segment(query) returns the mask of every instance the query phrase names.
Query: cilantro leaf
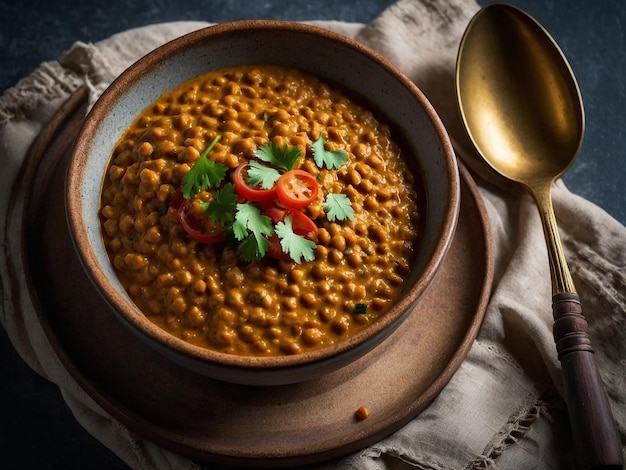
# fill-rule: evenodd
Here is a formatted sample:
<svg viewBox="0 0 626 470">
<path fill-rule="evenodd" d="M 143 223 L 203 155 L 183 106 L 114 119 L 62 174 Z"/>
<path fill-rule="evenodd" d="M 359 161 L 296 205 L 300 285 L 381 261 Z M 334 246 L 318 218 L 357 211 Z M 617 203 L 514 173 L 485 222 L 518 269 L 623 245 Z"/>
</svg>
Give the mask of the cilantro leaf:
<svg viewBox="0 0 626 470">
<path fill-rule="evenodd" d="M 290 148 L 285 144 L 281 150 L 275 141 L 271 141 L 269 145 L 262 145 L 255 153 L 256 158 L 288 171 L 292 169 L 301 154 L 300 150 L 295 146 Z"/>
<path fill-rule="evenodd" d="M 322 135 L 310 146 L 312 147 L 314 160 L 317 166 L 321 169 L 324 165 L 329 169 L 338 169 L 347 163 L 347 152 L 341 149 L 337 150 L 329 151 L 325 149 L 325 145 L 326 141 Z"/>
<path fill-rule="evenodd" d="M 274 232 L 271 218 L 261 214 L 260 209 L 251 203 L 246 203 L 242 204 L 237 204 L 237 209 L 235 215 L 235 220 L 232 227 L 234 236 L 240 243 L 237 249 L 239 257 L 243 260 L 247 262 L 260 259 L 267 253 L 269 243 L 265 236 L 271 236 Z"/>
<path fill-rule="evenodd" d="M 270 217 L 261 214 L 260 208 L 250 203 L 237 204 L 237 210 L 235 216 L 235 221 L 243 226 L 248 230 L 254 233 L 258 233 L 262 235 L 270 236 L 274 233 L 272 225 L 272 221 Z"/>
<path fill-rule="evenodd" d="M 240 241 L 244 239 L 249 235 L 248 226 L 248 222 L 250 218 L 255 216 L 254 212 L 255 208 L 260 216 L 260 210 L 257 209 L 249 203 L 241 204 L 240 202 L 237 206 L 235 216 L 235 220 L 233 224 L 233 231 L 236 239 Z"/>
<path fill-rule="evenodd" d="M 239 219 L 239 221 L 235 215 L 235 220 L 232 226 L 232 230 L 233 234 L 237 241 L 244 240 L 249 234 L 245 220 Z"/>
<path fill-rule="evenodd" d="M 182 182 L 183 187 L 182 189 L 184 198 L 189 199 L 203 190 L 214 188 L 218 187 L 222 182 L 226 174 L 228 167 L 220 163 L 214 162 L 208 159 L 207 155 L 221 138 L 219 134 L 203 152 L 187 174 L 183 175 Z"/>
<path fill-rule="evenodd" d="M 201 203 L 205 211 L 210 218 L 214 221 L 225 225 L 233 221 L 235 217 L 236 204 L 238 197 L 235 193 L 233 183 L 227 183 L 215 193 L 215 198 L 207 203 Z"/>
<path fill-rule="evenodd" d="M 248 178 L 247 178 L 246 182 L 251 188 L 260 185 L 262 189 L 271 189 L 280 177 L 280 173 L 276 169 L 268 167 L 256 161 L 250 161 L 247 173 Z"/>
<path fill-rule="evenodd" d="M 367 311 L 367 304 L 361 303 L 360 303 L 355 304 L 355 305 L 353 313 L 358 314 L 365 314 Z"/>
<path fill-rule="evenodd" d="M 337 194 L 329 193 L 326 197 L 323 207 L 329 221 L 342 220 L 353 220 L 354 212 L 350 200 L 346 194 Z"/>
<path fill-rule="evenodd" d="M 248 262 L 258 260 L 264 257 L 268 250 L 269 242 L 266 238 L 252 232 L 241 241 L 237 248 L 237 253 L 241 260 Z"/>
<path fill-rule="evenodd" d="M 308 261 L 312 261 L 315 257 L 315 252 L 316 244 L 312 241 L 295 233 L 292 226 L 292 216 L 287 216 L 282 221 L 277 223 L 275 227 L 275 231 L 279 238 L 281 246 L 284 252 L 292 258 L 296 263 L 300 263 L 302 259 Z"/>
</svg>

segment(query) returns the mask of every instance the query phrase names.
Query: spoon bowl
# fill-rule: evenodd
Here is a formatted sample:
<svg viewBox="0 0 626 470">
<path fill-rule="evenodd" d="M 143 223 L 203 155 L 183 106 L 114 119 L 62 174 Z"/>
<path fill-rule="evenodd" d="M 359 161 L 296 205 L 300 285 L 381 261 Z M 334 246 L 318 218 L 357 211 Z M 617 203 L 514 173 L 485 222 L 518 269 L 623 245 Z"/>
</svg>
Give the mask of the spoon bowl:
<svg viewBox="0 0 626 470">
<path fill-rule="evenodd" d="M 571 69 L 559 48 L 542 26 L 531 18 L 512 7 L 491 5 L 475 17 L 471 25 L 472 34 L 466 35 L 462 45 L 463 60 L 458 63 L 458 88 L 461 111 L 472 141 L 485 160 L 505 177 L 526 185 L 533 185 L 536 180 L 554 179 L 563 174 L 573 162 L 582 143 L 584 131 L 584 111 L 580 92 Z M 498 137 L 503 126 L 507 129 L 505 138 Z"/>
<path fill-rule="evenodd" d="M 495 172 L 512 182 L 521 184 L 531 193 L 538 207 L 547 245 L 552 284 L 553 332 L 564 381 L 564 391 L 569 413 L 577 459 L 582 468 L 622 468 L 621 443 L 602 381 L 595 363 L 587 323 L 566 262 L 551 201 L 551 186 L 572 164 L 581 145 L 584 133 L 584 112 L 580 91 L 571 68 L 559 47 L 546 30 L 533 18 L 518 8 L 504 4 L 490 4 L 479 11 L 470 22 L 460 44 L 457 61 L 456 80 L 457 96 L 462 120 L 475 149 Z"/>
</svg>

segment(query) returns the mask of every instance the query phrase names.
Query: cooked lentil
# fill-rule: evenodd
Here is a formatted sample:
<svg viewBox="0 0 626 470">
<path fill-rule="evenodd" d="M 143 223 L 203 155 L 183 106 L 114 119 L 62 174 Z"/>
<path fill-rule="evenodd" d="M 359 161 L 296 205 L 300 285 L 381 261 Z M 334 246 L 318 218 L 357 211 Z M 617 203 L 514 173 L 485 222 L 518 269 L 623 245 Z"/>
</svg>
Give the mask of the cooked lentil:
<svg viewBox="0 0 626 470">
<path fill-rule="evenodd" d="M 354 416 L 355 420 L 358 421 L 362 421 L 368 418 L 370 413 L 368 408 L 367 407 L 362 405 L 355 411 Z"/>
<path fill-rule="evenodd" d="M 245 66 L 209 72 L 165 94 L 142 113 L 126 131 L 113 151 L 101 197 L 102 234 L 111 260 L 122 283 L 135 303 L 154 323 L 190 343 L 226 353 L 244 355 L 272 355 L 295 354 L 332 344 L 360 331 L 386 312 L 400 290 L 420 241 L 424 205 L 420 180 L 409 166 L 402 146 L 392 139 L 389 126 L 334 85 L 297 70 L 271 66 Z M 167 205 L 179 190 L 182 178 L 217 134 L 223 136 L 208 157 L 233 169 L 254 157 L 255 150 L 273 140 L 280 146 L 297 146 L 303 154 L 296 166 L 313 174 L 321 185 L 320 195 L 305 211 L 319 226 L 316 260 L 299 264 L 267 258 L 247 264 L 237 259 L 234 247 L 225 244 L 205 245 L 190 238 L 180 226 L 175 210 Z M 347 164 L 338 170 L 319 169 L 314 163 L 310 146 L 321 134 L 327 139 L 327 150 L 344 149 L 348 154 Z M 328 222 L 322 208 L 324 194 L 342 192 L 350 198 L 354 212 L 353 220 Z M 354 313 L 357 303 L 367 305 L 366 313 Z"/>
</svg>

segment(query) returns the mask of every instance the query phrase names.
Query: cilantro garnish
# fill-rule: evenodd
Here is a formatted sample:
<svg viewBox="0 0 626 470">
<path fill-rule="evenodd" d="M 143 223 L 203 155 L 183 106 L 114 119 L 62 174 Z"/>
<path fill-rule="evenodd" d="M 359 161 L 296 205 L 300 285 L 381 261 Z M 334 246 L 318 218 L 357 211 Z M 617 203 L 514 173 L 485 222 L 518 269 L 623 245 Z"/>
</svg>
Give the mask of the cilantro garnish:
<svg viewBox="0 0 626 470">
<path fill-rule="evenodd" d="M 315 257 L 315 252 L 316 244 L 312 241 L 302 236 L 295 233 L 292 226 L 292 216 L 287 216 L 282 221 L 277 223 L 275 227 L 275 231 L 279 238 L 281 246 L 284 252 L 292 258 L 296 263 L 300 263 L 302 258 L 306 261 L 312 261 Z"/>
<path fill-rule="evenodd" d="M 207 157 L 207 155 L 221 138 L 219 134 L 203 152 L 187 174 L 182 177 L 182 188 L 184 199 L 190 199 L 201 191 L 206 189 L 217 188 L 222 182 L 228 169 L 225 165 L 211 161 Z"/>
<path fill-rule="evenodd" d="M 365 314 L 367 311 L 367 304 L 361 303 L 357 303 L 354 308 L 353 313 L 358 314 Z"/>
<path fill-rule="evenodd" d="M 240 258 L 247 262 L 260 259 L 267 253 L 269 243 L 266 237 L 271 236 L 274 232 L 271 218 L 262 214 L 258 207 L 250 203 L 241 203 L 236 206 L 235 220 L 232 227 L 235 238 L 241 242 L 237 248 Z"/>
<path fill-rule="evenodd" d="M 329 193 L 326 197 L 323 207 L 329 221 L 342 220 L 353 220 L 354 212 L 350 200 L 346 194 L 337 194 Z"/>
<path fill-rule="evenodd" d="M 329 169 L 338 169 L 347 162 L 347 152 L 343 150 L 337 150 L 329 151 L 325 149 L 325 145 L 326 141 L 322 135 L 310 146 L 312 147 L 314 160 L 317 166 L 321 168 L 325 166 Z"/>
<path fill-rule="evenodd" d="M 251 161 L 247 170 L 247 175 L 248 177 L 246 181 L 249 186 L 254 187 L 259 186 L 263 189 L 271 189 L 280 177 L 280 173 L 276 169 L 265 166 L 256 161 Z"/>
<path fill-rule="evenodd" d="M 262 259 L 268 251 L 269 242 L 265 237 L 260 237 L 256 234 L 252 233 L 247 236 L 241 241 L 237 247 L 237 254 L 242 261 L 249 262 L 256 261 Z"/>
<path fill-rule="evenodd" d="M 225 225 L 233 221 L 235 217 L 234 214 L 238 197 L 234 191 L 234 185 L 231 183 L 225 183 L 216 193 L 214 199 L 207 203 L 201 203 L 208 216 L 214 221 Z"/>
<path fill-rule="evenodd" d="M 287 171 L 292 170 L 301 153 L 297 146 L 294 146 L 290 148 L 285 144 L 281 150 L 276 142 L 271 141 L 269 145 L 263 145 L 255 152 L 255 156 L 259 159 Z"/>
<path fill-rule="evenodd" d="M 231 242 L 236 243 L 239 258 L 247 263 L 264 257 L 270 249 L 270 243 L 275 243 L 270 237 L 277 237 L 283 252 L 296 262 L 311 261 L 315 258 L 316 242 L 294 232 L 291 215 L 287 215 L 282 221 L 276 222 L 262 212 L 260 205 L 252 201 L 238 202 L 242 198 L 237 181 L 225 180 L 229 170 L 227 166 L 210 160 L 207 155 L 221 138 L 217 136 L 202 154 L 186 175 L 182 179 L 182 194 L 185 199 L 191 199 L 200 192 L 210 189 L 214 190 L 214 198 L 208 202 L 200 202 L 208 218 L 221 226 Z M 259 187 L 263 189 L 272 189 L 277 183 L 283 173 L 293 169 L 301 155 L 301 151 L 295 146 L 290 147 L 286 145 L 281 149 L 276 142 L 272 141 L 267 145 L 262 146 L 254 153 L 258 160 L 250 160 L 246 172 L 246 183 L 251 187 Z M 325 146 L 326 140 L 320 136 L 311 146 L 314 161 L 319 168 L 337 169 L 346 164 L 348 155 L 344 150 L 326 151 Z M 345 194 L 328 194 L 323 205 L 328 221 L 353 220 L 354 212 L 350 200 Z"/>
</svg>

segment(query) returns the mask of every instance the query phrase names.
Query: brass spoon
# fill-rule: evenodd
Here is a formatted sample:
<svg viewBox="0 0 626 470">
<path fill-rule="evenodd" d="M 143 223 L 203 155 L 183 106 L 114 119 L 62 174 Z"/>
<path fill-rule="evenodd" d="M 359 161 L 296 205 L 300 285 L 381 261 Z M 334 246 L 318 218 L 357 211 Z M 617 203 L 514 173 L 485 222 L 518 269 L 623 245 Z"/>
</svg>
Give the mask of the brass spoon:
<svg viewBox="0 0 626 470">
<path fill-rule="evenodd" d="M 570 67 L 556 43 L 538 22 L 516 7 L 503 4 L 491 4 L 481 9 L 470 22 L 460 44 L 456 73 L 456 86 L 462 120 L 477 151 L 492 168 L 506 178 L 523 186 L 531 193 L 538 207 L 548 249 L 552 281 L 553 332 L 561 367 L 577 459 L 583 468 L 622 468 L 621 444 L 605 391 L 595 363 L 586 321 L 562 249 L 551 199 L 551 185 L 572 163 L 581 145 L 584 132 L 584 112 L 579 89 Z"/>
</svg>

